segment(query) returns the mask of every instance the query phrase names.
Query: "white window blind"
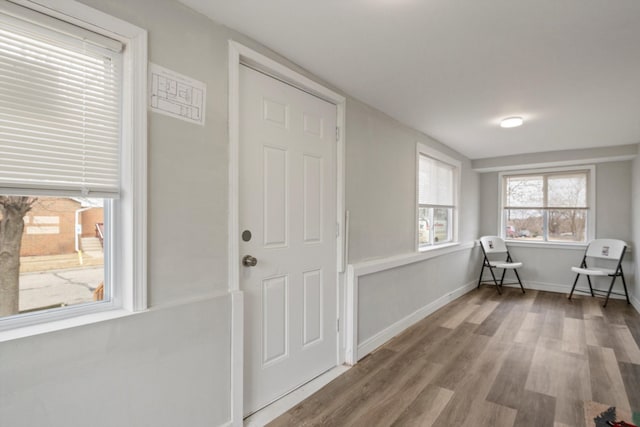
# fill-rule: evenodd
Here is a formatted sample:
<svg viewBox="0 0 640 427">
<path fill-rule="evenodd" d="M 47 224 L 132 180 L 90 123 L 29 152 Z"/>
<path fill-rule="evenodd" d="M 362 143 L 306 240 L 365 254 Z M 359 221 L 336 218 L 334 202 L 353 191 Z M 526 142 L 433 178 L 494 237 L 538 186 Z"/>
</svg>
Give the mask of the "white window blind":
<svg viewBox="0 0 640 427">
<path fill-rule="evenodd" d="M 0 185 L 4 192 L 16 192 L 43 194 L 51 192 L 109 197 L 117 197 L 119 192 L 121 58 L 119 42 L 101 36 L 89 37 L 87 31 L 62 22 L 58 25 L 50 25 L 56 21 L 48 16 L 49 26 L 34 25 L 34 11 L 20 17 L 3 9 L 0 13 L 0 159 Z"/>
<path fill-rule="evenodd" d="M 450 207 L 454 205 L 454 167 L 443 162 L 421 154 L 419 158 L 419 187 L 418 196 L 420 205 L 441 206 L 448 206 Z"/>
</svg>

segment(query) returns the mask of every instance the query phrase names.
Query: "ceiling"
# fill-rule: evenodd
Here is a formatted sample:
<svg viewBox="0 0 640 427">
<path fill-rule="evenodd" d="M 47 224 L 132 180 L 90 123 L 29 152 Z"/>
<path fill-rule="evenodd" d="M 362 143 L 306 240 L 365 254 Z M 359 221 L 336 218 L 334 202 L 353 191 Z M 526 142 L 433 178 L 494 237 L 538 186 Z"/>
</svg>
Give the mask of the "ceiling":
<svg viewBox="0 0 640 427">
<path fill-rule="evenodd" d="M 227 26 L 246 34 L 354 97 L 431 136 L 472 159 L 546 151 L 640 143 L 640 0 L 225 0 L 179 0 L 184 4 Z M 503 129 L 498 126 L 500 119 L 514 115 L 524 117 L 525 123 L 520 128 Z"/>
</svg>

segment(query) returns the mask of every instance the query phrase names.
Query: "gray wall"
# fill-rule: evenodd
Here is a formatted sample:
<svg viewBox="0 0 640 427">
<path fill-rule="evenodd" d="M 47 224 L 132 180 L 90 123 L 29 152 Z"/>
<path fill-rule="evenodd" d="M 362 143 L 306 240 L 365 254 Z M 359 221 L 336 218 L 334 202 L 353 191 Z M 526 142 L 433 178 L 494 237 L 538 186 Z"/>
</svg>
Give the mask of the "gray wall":
<svg viewBox="0 0 640 427">
<path fill-rule="evenodd" d="M 119 426 L 126 427 L 149 426 L 216 426 L 228 419 L 229 393 L 229 297 L 154 310 L 114 321 L 103 322 L 0 344 L 0 426 L 15 427 L 45 426 L 50 427 Z"/>
<path fill-rule="evenodd" d="M 230 419 L 230 299 L 227 293 L 227 177 L 228 165 L 227 108 L 227 39 L 236 34 L 173 1 L 85 0 L 88 5 L 147 29 L 149 33 L 149 60 L 207 83 L 207 107 L 206 126 L 202 127 L 157 114 L 149 114 L 148 285 L 150 311 L 124 318 L 0 344 L 0 425 L 23 426 L 216 426 Z"/>
<path fill-rule="evenodd" d="M 596 169 L 597 180 L 596 185 L 596 237 L 621 239 L 628 242 L 632 239 L 631 232 L 631 208 L 632 202 L 630 197 L 632 181 L 632 161 L 622 161 L 620 162 L 610 162 L 597 164 Z"/>
<path fill-rule="evenodd" d="M 347 107 L 347 186 L 346 190 L 347 208 L 350 213 L 350 236 L 349 263 L 415 252 L 416 225 L 415 221 L 416 199 L 416 142 L 420 142 L 462 162 L 462 184 L 459 237 L 462 242 L 476 238 L 478 211 L 478 188 L 477 173 L 471 170 L 471 164 L 468 159 L 444 145 L 425 135 L 406 127 L 385 115 L 354 100 L 350 100 Z"/>
<path fill-rule="evenodd" d="M 627 241 L 631 239 L 629 231 L 631 226 L 631 200 L 630 196 L 632 187 L 632 161 L 627 161 L 608 162 L 596 164 L 596 237 L 605 237 L 621 239 Z M 499 212 L 499 191 L 498 172 L 488 172 L 480 174 L 481 195 L 480 210 L 481 215 L 480 226 L 480 235 L 498 234 Z"/>
<path fill-rule="evenodd" d="M 362 344 L 374 336 L 433 302 L 465 285 L 476 281 L 481 260 L 477 250 L 467 249 L 421 262 L 414 263 L 373 274 L 362 276 L 359 280 L 359 295 L 358 344 Z"/>
<path fill-rule="evenodd" d="M 633 233 L 632 246 L 637 249 L 633 251 L 633 256 L 636 275 L 640 272 L 640 190 L 640 160 L 637 156 L 632 163 L 632 208 L 632 227 Z M 635 304 L 637 309 L 640 310 L 640 280 L 636 279 L 633 287 L 633 292 L 635 299 Z M 640 150 L 640 143 L 637 148 Z"/>
<path fill-rule="evenodd" d="M 479 175 L 480 191 L 480 216 L 478 237 L 485 235 L 497 235 L 499 230 L 498 221 L 498 209 L 500 202 L 498 172 L 490 172 L 488 173 L 483 173 Z"/>
<path fill-rule="evenodd" d="M 80 0 L 90 6 L 149 30 L 149 61 L 207 83 L 206 125 L 202 127 L 150 112 L 149 116 L 148 275 L 149 311 L 132 316 L 0 344 L 0 425 L 23 426 L 217 426 L 230 420 L 230 324 L 231 312 L 227 273 L 228 100 L 227 41 L 232 38 L 322 83 L 326 83 L 244 36 L 211 21 L 172 0 Z M 461 217 L 461 237 L 467 241 L 477 234 L 477 180 L 467 159 L 350 97 L 347 102 L 347 205 L 352 213 L 351 262 L 412 252 L 414 243 L 415 177 L 415 142 L 419 140 L 463 161 L 463 207 Z M 367 297 L 379 304 L 364 315 L 365 327 L 379 329 L 411 309 L 416 300 L 423 305 L 461 284 L 450 282 L 434 283 L 456 263 L 465 262 L 456 255 L 449 260 L 421 266 L 419 274 L 430 274 L 435 281 L 416 290 L 414 281 L 402 288 L 404 301 L 395 310 L 378 302 L 416 273 L 413 268 L 395 273 L 391 281 L 381 275 Z M 381 320 L 370 315 L 380 310 L 390 313 Z"/>
<path fill-rule="evenodd" d="M 500 170 L 509 167 L 524 165 L 531 167 L 538 165 L 547 167 L 553 164 L 572 164 L 579 163 L 583 164 L 606 158 L 613 160 L 629 159 L 637 154 L 637 144 L 630 145 L 603 147 L 574 150 L 564 150 L 549 152 L 541 152 L 480 159 L 476 159 L 472 161 L 473 169 L 480 171 L 485 172 L 491 169 L 496 170 Z"/>
<path fill-rule="evenodd" d="M 381 113 L 351 99 L 347 108 L 347 208 L 350 213 L 350 231 L 349 262 L 353 264 L 405 254 L 415 253 L 416 226 L 415 221 L 416 199 L 416 141 L 420 142 L 462 162 L 459 214 L 459 240 L 464 243 L 474 240 L 478 234 L 479 175 L 471 169 L 471 162 L 463 156 L 429 137 L 406 127 Z M 478 270 L 476 250 L 466 249 L 455 253 L 364 276 L 359 279 L 358 338 L 359 344 L 433 302 L 474 280 Z"/>
<path fill-rule="evenodd" d="M 596 237 L 621 239 L 631 243 L 633 237 L 630 232 L 632 228 L 632 190 L 633 160 L 596 163 Z M 571 286 L 575 277 L 569 268 L 580 263 L 584 250 L 583 248 L 551 247 L 527 247 L 514 244 L 511 248 L 512 256 L 525 264 L 521 271 L 523 280 L 533 286 L 545 289 L 562 291 Z M 481 191 L 480 213 L 481 211 L 480 235 L 490 235 L 499 234 L 498 222 L 499 216 L 498 172 L 487 172 L 480 175 Z M 623 268 L 629 283 L 634 284 L 635 267 L 632 259 L 634 255 L 630 254 L 625 257 Z M 519 164 L 526 164 L 528 156 L 519 156 Z M 575 150 L 575 159 L 583 156 L 582 150 Z M 537 162 L 544 156 L 537 154 L 530 159 Z M 502 159 L 490 159 L 493 165 L 499 165 Z M 603 157 L 609 157 L 607 150 L 600 150 Z M 605 285 L 598 282 L 600 287 Z M 548 152 L 545 158 L 549 158 Z M 588 150 L 591 155 L 592 150 Z"/>
</svg>

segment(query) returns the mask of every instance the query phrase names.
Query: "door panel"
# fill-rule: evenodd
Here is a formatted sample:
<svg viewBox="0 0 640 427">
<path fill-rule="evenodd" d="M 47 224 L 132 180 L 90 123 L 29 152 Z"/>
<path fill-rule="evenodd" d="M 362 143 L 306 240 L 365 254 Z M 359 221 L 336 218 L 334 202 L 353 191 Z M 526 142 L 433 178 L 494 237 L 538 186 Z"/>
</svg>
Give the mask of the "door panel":
<svg viewBox="0 0 640 427">
<path fill-rule="evenodd" d="M 336 365 L 337 357 L 336 321 L 337 315 L 336 228 L 336 106 L 249 68 L 240 66 L 240 231 L 250 230 L 253 237 L 240 243 L 241 255 L 251 255 L 257 259 L 257 266 L 241 268 L 241 287 L 245 296 L 244 406 L 246 414 L 253 412 Z"/>
<path fill-rule="evenodd" d="M 321 241 L 322 225 L 322 178 L 322 159 L 308 155 L 304 155 L 304 169 L 303 173 L 304 187 L 303 203 L 304 229 L 304 242 L 308 244 L 311 243 L 318 243 Z"/>
<path fill-rule="evenodd" d="M 266 247 L 287 246 L 287 222 L 288 218 L 287 211 L 287 186 L 288 182 L 287 173 L 288 168 L 287 159 L 287 150 L 280 148 L 265 146 L 263 155 L 264 163 L 263 167 L 264 199 L 263 211 L 264 229 L 264 243 Z"/>
<path fill-rule="evenodd" d="M 322 325 L 323 303 L 322 298 L 323 292 L 322 273 L 321 269 L 304 273 L 303 277 L 304 295 L 304 334 L 303 345 L 310 345 L 322 339 Z"/>
<path fill-rule="evenodd" d="M 281 276 L 263 280 L 263 324 L 264 328 L 263 353 L 263 364 L 265 365 L 287 356 L 288 332 L 288 283 L 287 276 Z"/>
</svg>

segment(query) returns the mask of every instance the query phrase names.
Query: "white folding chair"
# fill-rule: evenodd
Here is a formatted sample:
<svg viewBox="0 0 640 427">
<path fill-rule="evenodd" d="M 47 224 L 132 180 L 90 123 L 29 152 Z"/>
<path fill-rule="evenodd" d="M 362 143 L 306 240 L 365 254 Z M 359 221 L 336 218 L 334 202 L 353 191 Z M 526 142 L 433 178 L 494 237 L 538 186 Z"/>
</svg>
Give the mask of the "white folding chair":
<svg viewBox="0 0 640 427">
<path fill-rule="evenodd" d="M 519 284 L 524 294 L 525 292 L 522 282 L 518 274 L 517 269 L 523 266 L 523 262 L 514 262 L 503 239 L 497 236 L 484 236 L 480 238 L 480 244 L 484 257 L 477 288 L 483 283 L 490 283 L 482 281 L 483 274 L 485 267 L 489 269 L 498 293 L 501 294 L 500 286 L 510 284 Z M 518 282 L 504 283 L 505 274 L 507 270 L 513 270 Z M 498 282 L 494 273 L 495 268 L 503 269 L 500 281 Z"/>
<path fill-rule="evenodd" d="M 589 292 L 593 298 L 596 293 L 606 293 L 606 297 L 603 307 L 606 307 L 611 294 L 625 296 L 628 304 L 630 303 L 625 280 L 622 268 L 622 260 L 626 251 L 627 247 L 626 243 L 622 240 L 610 239 L 596 239 L 589 242 L 581 263 L 579 267 L 572 267 L 571 270 L 577 274 L 568 298 L 570 299 L 575 291 L 587 293 L 587 290 L 576 289 L 577 282 L 581 274 L 586 275 L 589 287 Z M 608 291 L 593 288 L 591 281 L 590 276 L 603 277 L 610 277 L 612 278 Z M 624 289 L 624 294 L 611 291 L 617 278 L 621 276 Z M 598 263 L 603 264 L 608 262 L 608 266 L 597 266 Z M 586 264 L 588 259 L 591 266 Z M 616 268 L 611 268 L 614 264 Z"/>
</svg>

